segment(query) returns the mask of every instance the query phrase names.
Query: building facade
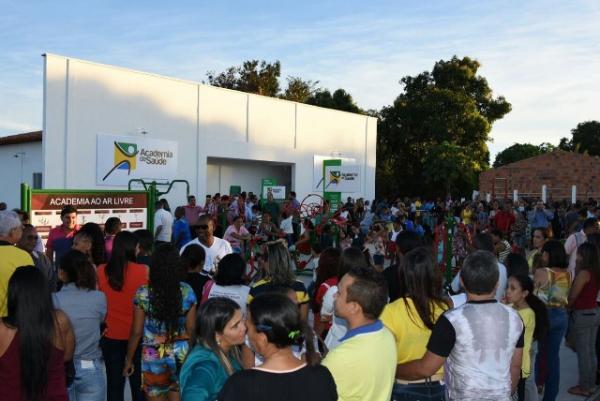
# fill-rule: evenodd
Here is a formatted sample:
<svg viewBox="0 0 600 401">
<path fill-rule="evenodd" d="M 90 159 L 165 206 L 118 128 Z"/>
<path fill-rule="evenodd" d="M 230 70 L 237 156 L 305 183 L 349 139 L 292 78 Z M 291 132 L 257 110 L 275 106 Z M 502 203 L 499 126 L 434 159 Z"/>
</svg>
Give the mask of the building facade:
<svg viewBox="0 0 600 401">
<path fill-rule="evenodd" d="M 482 173 L 479 178 L 479 189 L 481 194 L 492 194 L 492 198 L 513 198 L 514 190 L 518 191 L 518 196 L 528 198 L 542 198 L 542 187 L 546 185 L 547 199 L 558 200 L 571 199 L 572 187 L 576 186 L 576 200 L 586 200 L 591 197 L 596 198 L 600 197 L 600 188 L 598 188 L 598 180 L 600 176 L 600 158 L 579 153 L 556 150 L 552 152 L 506 165 L 501 167 L 488 170 Z"/>
</svg>

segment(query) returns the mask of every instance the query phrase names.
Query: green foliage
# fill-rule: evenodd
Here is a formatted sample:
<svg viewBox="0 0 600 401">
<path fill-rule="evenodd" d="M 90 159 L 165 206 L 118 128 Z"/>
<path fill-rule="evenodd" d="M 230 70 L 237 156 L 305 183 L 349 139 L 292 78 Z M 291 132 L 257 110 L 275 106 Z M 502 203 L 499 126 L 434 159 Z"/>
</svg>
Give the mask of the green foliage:
<svg viewBox="0 0 600 401">
<path fill-rule="evenodd" d="M 279 81 L 281 70 L 280 62 L 268 63 L 265 61 L 249 60 L 244 62 L 241 66 L 233 66 L 218 74 L 214 72 L 208 72 L 207 76 L 209 84 L 216 86 L 267 96 L 276 96 L 280 93 Z"/>
<path fill-rule="evenodd" d="M 526 143 L 525 144 L 515 143 L 515 144 L 505 149 L 497 154 L 493 166 L 495 168 L 499 167 L 545 153 L 551 152 L 555 147 L 548 143 L 544 143 L 538 146 Z"/>
<path fill-rule="evenodd" d="M 574 151 L 581 153 L 586 153 L 595 156 L 600 156 L 600 121 L 588 121 L 577 124 L 577 127 L 571 130 L 572 138 L 569 142 L 566 138 L 561 139 L 561 145 L 563 145 L 563 139 L 565 140 L 564 145 Z"/>
<path fill-rule="evenodd" d="M 279 61 L 270 64 L 265 61 L 247 60 L 240 66 L 233 66 L 218 74 L 213 71 L 207 72 L 207 78 L 210 85 L 273 97 L 279 97 L 284 99 L 328 108 L 357 113 L 364 113 L 355 103 L 351 95 L 343 89 L 336 90 L 332 95 L 329 90 L 316 87 L 320 81 L 303 80 L 299 77 L 291 76 L 287 77 L 287 85 L 282 94 L 279 83 L 281 72 L 281 65 Z"/>
<path fill-rule="evenodd" d="M 308 99 L 306 103 L 318 106 L 356 113 L 360 113 L 361 109 L 355 104 L 351 95 L 342 89 L 338 89 L 332 94 L 327 90 L 319 90 L 312 96 Z"/>
<path fill-rule="evenodd" d="M 471 190 L 476 187 L 479 173 L 489 167 L 489 152 L 486 144 L 493 123 L 511 111 L 511 105 L 502 96 L 494 98 L 486 79 L 476 74 L 480 65 L 476 60 L 465 57 L 461 59 L 455 57 L 448 61 L 442 60 L 436 63 L 431 73 L 426 71 L 415 76 L 407 76 L 401 79 L 404 89 L 391 106 L 384 107 L 379 114 L 377 158 L 377 193 L 384 196 L 407 195 L 442 196 L 447 194 L 460 195 L 469 195 Z"/>
<path fill-rule="evenodd" d="M 282 98 L 287 100 L 294 101 L 302 103 L 307 103 L 309 99 L 319 90 L 315 87 L 318 85 L 318 81 L 304 81 L 299 77 L 295 77 L 291 76 L 287 78 L 288 85 L 284 92 Z"/>
</svg>

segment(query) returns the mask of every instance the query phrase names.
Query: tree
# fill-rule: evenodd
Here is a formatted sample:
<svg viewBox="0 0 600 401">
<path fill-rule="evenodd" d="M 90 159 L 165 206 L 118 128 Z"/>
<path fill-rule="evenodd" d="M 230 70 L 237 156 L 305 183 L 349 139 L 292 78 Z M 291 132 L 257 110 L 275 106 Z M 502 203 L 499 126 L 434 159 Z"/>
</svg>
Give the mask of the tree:
<svg viewBox="0 0 600 401">
<path fill-rule="evenodd" d="M 384 107 L 379 114 L 376 182 L 378 194 L 386 196 L 407 195 L 442 196 L 449 193 L 455 195 L 470 195 L 470 191 L 476 187 L 478 174 L 489 167 L 489 152 L 486 144 L 493 123 L 508 113 L 512 107 L 503 96 L 494 97 L 486 79 L 476 74 L 481 64 L 475 60 L 465 57 L 461 59 L 455 57 L 448 61 L 441 60 L 435 64 L 432 72 L 425 71 L 415 76 L 406 76 L 400 80 L 403 90 L 391 106 Z"/>
<path fill-rule="evenodd" d="M 318 85 L 318 81 L 304 81 L 299 77 L 289 76 L 287 79 L 288 85 L 284 92 L 282 97 L 287 100 L 294 101 L 302 103 L 306 103 L 310 97 L 314 95 L 318 90 L 316 87 Z"/>
<path fill-rule="evenodd" d="M 273 97 L 279 97 L 284 99 L 328 108 L 357 113 L 364 113 L 355 103 L 351 95 L 343 89 L 337 89 L 333 94 L 327 89 L 317 88 L 319 81 L 304 80 L 300 77 L 292 76 L 287 76 L 287 86 L 282 94 L 279 82 L 281 72 L 281 65 L 279 60 L 269 64 L 265 61 L 247 60 L 240 66 L 232 66 L 220 73 L 212 71 L 207 72 L 207 78 L 210 85 Z"/>
<path fill-rule="evenodd" d="M 244 62 L 241 66 L 234 66 L 227 68 L 224 72 L 217 74 L 211 71 L 207 73 L 208 82 L 212 85 L 267 96 L 276 96 L 280 93 L 279 81 L 281 70 L 280 62 L 268 63 L 265 61 L 249 60 Z"/>
<path fill-rule="evenodd" d="M 516 143 L 497 154 L 493 166 L 495 168 L 500 167 L 504 165 L 512 163 L 545 153 L 554 149 L 553 145 L 545 143 L 538 146 L 526 143 L 524 144 Z"/>
<path fill-rule="evenodd" d="M 580 123 L 575 128 L 571 130 L 572 139 L 562 138 L 560 141 L 559 148 L 568 151 L 575 151 L 581 153 L 586 153 L 595 156 L 600 156 L 600 122 L 594 120 Z"/>
<path fill-rule="evenodd" d="M 351 95 L 343 89 L 338 89 L 332 94 L 327 90 L 319 90 L 307 100 L 308 104 L 345 111 L 356 113 L 362 113 L 361 109 L 355 104 Z"/>
</svg>

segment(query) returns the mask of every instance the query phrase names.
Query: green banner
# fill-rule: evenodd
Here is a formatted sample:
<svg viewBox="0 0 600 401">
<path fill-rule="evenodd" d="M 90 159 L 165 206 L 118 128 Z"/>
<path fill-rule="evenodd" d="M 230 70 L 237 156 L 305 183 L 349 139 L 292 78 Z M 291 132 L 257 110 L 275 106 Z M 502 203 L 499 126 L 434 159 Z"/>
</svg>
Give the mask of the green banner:
<svg viewBox="0 0 600 401">
<path fill-rule="evenodd" d="M 323 186 L 324 190 L 323 195 L 324 199 L 328 201 L 330 205 L 330 210 L 332 213 L 335 212 L 342 206 L 341 197 L 342 194 L 339 192 L 330 192 L 326 190 L 327 183 L 331 181 L 326 175 L 326 167 L 337 166 L 342 166 L 342 160 L 338 159 L 331 159 L 329 160 L 323 160 Z"/>
</svg>

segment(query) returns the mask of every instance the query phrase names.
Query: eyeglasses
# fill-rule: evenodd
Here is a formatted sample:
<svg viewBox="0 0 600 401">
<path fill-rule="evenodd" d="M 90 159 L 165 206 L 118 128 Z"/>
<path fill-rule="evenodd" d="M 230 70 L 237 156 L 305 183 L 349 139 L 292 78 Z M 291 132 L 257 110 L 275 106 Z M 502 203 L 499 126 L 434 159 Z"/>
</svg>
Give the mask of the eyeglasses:
<svg viewBox="0 0 600 401">
<path fill-rule="evenodd" d="M 39 236 L 37 235 L 30 235 L 26 236 L 26 239 L 29 240 L 38 240 L 39 238 Z"/>
<path fill-rule="evenodd" d="M 207 230 L 209 227 L 209 225 L 205 224 L 200 224 L 202 225 L 197 225 L 196 228 L 198 229 Z"/>
</svg>

